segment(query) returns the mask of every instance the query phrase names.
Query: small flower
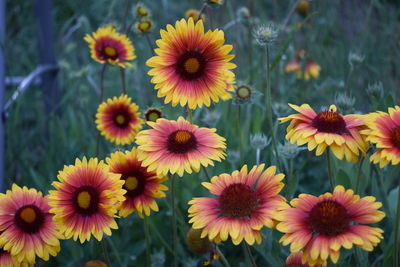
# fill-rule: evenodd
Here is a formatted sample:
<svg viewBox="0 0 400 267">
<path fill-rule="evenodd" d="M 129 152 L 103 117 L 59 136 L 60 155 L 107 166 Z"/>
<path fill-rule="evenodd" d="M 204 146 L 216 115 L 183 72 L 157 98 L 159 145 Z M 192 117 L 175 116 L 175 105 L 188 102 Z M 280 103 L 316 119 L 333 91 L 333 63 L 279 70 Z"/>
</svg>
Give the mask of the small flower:
<svg viewBox="0 0 400 267">
<path fill-rule="evenodd" d="M 221 116 L 221 113 L 215 109 L 216 110 L 206 110 L 205 113 L 207 113 L 203 116 L 202 121 L 203 122 L 209 127 L 216 127 L 217 124 Z"/>
<path fill-rule="evenodd" d="M 383 230 L 379 228 L 368 226 L 380 221 L 385 217 L 385 213 L 379 210 L 382 205 L 380 202 L 376 202 L 376 198 L 371 196 L 363 197 L 354 194 L 352 189 L 347 190 L 341 185 L 335 187 L 333 193 L 326 193 L 319 196 L 315 196 L 307 194 L 300 194 L 298 198 L 293 199 L 290 203 L 292 207 L 277 213 L 276 218 L 279 222 L 275 228 L 284 233 L 280 241 L 285 246 L 291 244 L 290 251 L 293 252 L 303 251 L 302 262 L 306 262 L 312 266 L 325 263 L 329 258 L 336 264 L 340 256 L 340 248 L 352 249 L 353 244 L 360 248 L 371 252 L 381 241 Z"/>
<path fill-rule="evenodd" d="M 222 5 L 224 2 L 224 0 L 206 0 L 207 3 L 213 5 L 213 4 Z"/>
<path fill-rule="evenodd" d="M 196 22 L 190 17 L 187 21 L 183 19 L 175 23 L 175 28 L 171 25 L 167 25 L 167 30 L 161 30 L 161 38 L 156 43 L 161 46 L 156 49 L 157 55 L 149 59 L 146 63 L 151 68 L 148 74 L 152 76 L 151 82 L 155 85 L 154 89 L 158 91 L 156 96 L 165 98 L 164 102 L 168 103 L 172 102 L 172 106 L 180 105 L 187 106 L 191 109 L 195 109 L 204 105 L 208 107 L 213 102 L 217 102 L 228 95 L 226 81 L 228 77 L 235 77 L 231 70 L 237 66 L 230 61 L 235 55 L 229 54 L 233 47 L 229 45 L 224 44 L 224 32 L 218 29 L 213 31 L 204 32 L 204 27 L 202 19 Z"/>
<path fill-rule="evenodd" d="M 238 162 L 240 158 L 240 154 L 239 151 L 229 150 L 227 152 L 227 161 L 234 165 L 234 164 Z"/>
<path fill-rule="evenodd" d="M 295 58 L 288 63 L 285 68 L 285 72 L 289 73 L 293 72 L 296 73 L 298 79 L 310 80 L 311 78 L 318 79 L 320 74 L 321 68 L 313 59 L 309 58 L 306 59 L 305 66 L 305 71 L 303 71 L 303 68 L 302 63 L 306 54 L 305 50 L 301 49 L 296 52 Z"/>
<path fill-rule="evenodd" d="M 124 67 L 132 65 L 128 61 L 135 59 L 134 48 L 131 41 L 129 39 L 125 34 L 121 34 L 117 32 L 114 26 L 108 25 L 99 29 L 91 35 L 87 34 L 84 38 L 85 41 L 89 43 L 89 45 L 91 56 L 94 60 L 102 64 L 107 63 Z"/>
<path fill-rule="evenodd" d="M 384 91 L 382 82 L 374 82 L 376 83 L 369 84 L 366 90 L 369 96 L 376 98 L 374 99 L 379 99 L 383 98 L 384 94 Z"/>
<path fill-rule="evenodd" d="M 138 152 L 136 148 L 134 148 L 130 151 L 126 151 L 125 153 L 118 151 L 111 154 L 106 160 L 111 173 L 120 174 L 121 176 L 120 180 L 124 181 L 123 189 L 126 190 L 125 199 L 121 204 L 119 208 L 119 215 L 125 217 L 137 210 L 138 215 L 142 218 L 145 216 L 150 216 L 151 209 L 157 213 L 159 209 L 155 199 L 159 198 L 163 198 L 166 196 L 164 192 L 168 189 L 163 183 L 167 180 L 167 176 L 160 176 L 155 173 L 150 171 L 145 167 L 141 166 L 142 162 L 138 158 Z"/>
<path fill-rule="evenodd" d="M 316 155 L 320 156 L 328 146 L 335 156 L 341 160 L 344 158 L 348 161 L 357 162 L 360 152 L 365 155 L 369 145 L 361 135 L 360 131 L 365 128 L 363 118 L 359 115 L 343 115 L 338 113 L 335 105 L 331 105 L 329 109 L 317 114 L 307 103 L 300 106 L 290 104 L 288 105 L 299 113 L 293 114 L 283 118 L 279 118 L 281 124 L 290 120 L 290 124 L 287 128 L 287 133 L 285 138 L 293 144 L 297 142 L 298 146 L 308 144 L 308 151 L 316 150 Z"/>
<path fill-rule="evenodd" d="M 136 15 L 139 17 L 143 17 L 150 16 L 150 12 L 148 8 L 142 3 L 139 2 L 136 6 L 135 11 L 136 11 Z"/>
<path fill-rule="evenodd" d="M 302 260 L 303 252 L 301 251 L 292 253 L 287 257 L 285 266 L 283 267 L 310 267 L 310 265 L 306 263 L 303 263 Z M 325 267 L 327 266 L 327 262 L 325 260 L 323 264 L 319 264 L 313 266 L 315 267 Z"/>
<path fill-rule="evenodd" d="M 240 85 L 235 88 L 234 95 L 233 104 L 237 105 L 241 105 L 257 103 L 258 104 L 257 102 L 262 94 L 259 91 L 255 90 L 249 86 L 245 85 Z"/>
<path fill-rule="evenodd" d="M 370 157 L 370 161 L 375 164 L 379 163 L 380 167 L 382 168 L 388 164 L 396 165 L 400 163 L 400 106 L 396 106 L 388 109 L 388 113 L 379 111 L 365 115 L 365 123 L 368 129 L 362 131 L 362 134 L 366 135 L 366 140 L 374 144 L 378 150 Z"/>
<path fill-rule="evenodd" d="M 139 107 L 135 103 L 131 103 L 131 98 L 126 95 L 122 95 L 119 97 L 110 98 L 99 105 L 96 116 L 96 122 L 97 128 L 106 139 L 118 145 L 123 145 L 130 144 L 134 139 L 136 135 L 141 128 L 143 122 L 138 111 Z"/>
<path fill-rule="evenodd" d="M 202 229 L 198 229 L 190 228 L 186 235 L 186 243 L 190 250 L 198 254 L 205 254 L 210 252 L 213 248 L 213 243 L 208 240 L 210 239 L 202 237 L 201 236 Z"/>
<path fill-rule="evenodd" d="M 201 237 L 207 237 L 211 241 L 218 243 L 225 241 L 230 237 L 234 245 L 238 245 L 243 241 L 252 246 L 255 242 L 260 244 L 262 240 L 260 230 L 265 226 L 272 229 L 275 225 L 274 214 L 279 211 L 288 207 L 285 198 L 278 194 L 285 185 L 280 181 L 284 178 L 284 174 L 275 174 L 276 170 L 275 166 L 270 167 L 264 171 L 264 164 L 252 168 L 249 172 L 245 164 L 240 171 L 235 171 L 231 174 L 223 174 L 213 177 L 210 182 L 204 182 L 201 184 L 217 197 L 207 197 L 193 198 L 189 203 L 190 206 L 188 210 L 191 224 L 194 229 L 202 229 Z"/>
<path fill-rule="evenodd" d="M 162 111 L 156 108 L 148 108 L 146 112 L 145 113 L 145 120 L 148 121 L 156 122 L 159 119 L 163 117 L 163 115 Z"/>
<path fill-rule="evenodd" d="M 189 9 L 185 12 L 185 16 L 187 19 L 191 18 L 195 21 L 197 21 L 200 14 L 200 11 L 196 9 Z M 200 19 L 204 21 L 205 21 L 205 15 L 203 14 L 201 14 L 201 18 Z"/>
<path fill-rule="evenodd" d="M 50 212 L 49 199 L 33 188 L 29 189 L 25 187 L 22 188 L 13 183 L 11 190 L 7 190 L 5 194 L 0 194 L 0 247 L 5 251 L 9 252 L 14 259 L 21 263 L 27 263 L 22 266 L 34 265 L 36 256 L 48 262 L 50 254 L 55 257 L 60 250 L 60 244 L 59 240 L 61 236 L 58 232 L 55 224 L 53 221 L 54 215 Z M 14 266 L 21 266 L 19 264 Z"/>
<path fill-rule="evenodd" d="M 64 169 L 57 175 L 58 181 L 51 183 L 56 190 L 50 190 L 48 196 L 50 200 L 49 205 L 52 207 L 51 212 L 55 214 L 54 220 L 60 232 L 67 239 L 72 238 L 76 241 L 78 237 L 81 243 L 89 241 L 92 234 L 99 242 L 104 234 L 111 235 L 111 229 L 118 229 L 118 226 L 114 218 L 118 207 L 125 199 L 124 194 L 127 192 L 122 188 L 124 181 L 120 179 L 120 174 L 111 173 L 108 166 L 102 161 L 99 162 L 97 158 L 92 158 L 88 160 L 85 157 L 81 160 L 77 158 L 74 165 L 64 166 Z"/>
<path fill-rule="evenodd" d="M 136 142 L 138 145 L 138 160 L 142 161 L 142 167 L 148 167 L 148 171 L 154 171 L 159 175 L 166 175 L 167 173 L 176 174 L 182 177 L 184 172 L 192 173 L 192 170 L 199 172 L 201 166 L 207 167 L 209 165 L 214 165 L 214 161 L 220 161 L 226 157 L 224 151 L 226 146 L 224 138 L 215 133 L 216 129 L 201 128 L 186 121 L 183 117 L 179 117 L 177 121 L 162 119 L 158 119 L 157 122 L 146 122 L 152 129 L 140 131 L 136 137 Z"/>
<path fill-rule="evenodd" d="M 275 25 L 271 24 L 270 24 L 266 26 L 261 26 L 255 31 L 254 36 L 257 42 L 262 46 L 270 45 L 271 43 L 275 41 L 278 36 L 279 32 L 279 30 Z"/>
<path fill-rule="evenodd" d="M 89 260 L 91 261 L 87 261 L 83 266 L 84 267 L 107 267 L 109 266 L 105 263 L 99 260 Z"/>
<path fill-rule="evenodd" d="M 18 262 L 16 258 L 11 255 L 10 252 L 3 250 L 5 249 L 0 248 L 0 266 L 4 267 L 8 267 L 27 266 L 31 266 L 26 262 Z"/>
<path fill-rule="evenodd" d="M 151 19 L 147 18 L 142 18 L 141 20 L 135 23 L 135 27 L 138 32 L 141 33 L 145 33 L 150 32 L 153 26 L 153 21 Z"/>
<path fill-rule="evenodd" d="M 271 143 L 271 139 L 267 137 L 262 133 L 258 133 L 254 135 L 251 135 L 250 138 L 250 142 L 252 147 L 256 150 L 262 150 Z"/>
<path fill-rule="evenodd" d="M 283 157 L 287 159 L 294 159 L 298 155 L 301 150 L 305 150 L 307 148 L 300 147 L 295 144 L 291 144 L 290 142 L 284 141 L 286 142 L 282 145 L 283 144 L 278 144 L 278 148 L 279 154 Z"/>
<path fill-rule="evenodd" d="M 304 18 L 307 17 L 308 14 L 310 9 L 310 4 L 308 0 L 301 0 L 296 7 L 296 12 L 301 16 Z"/>
<path fill-rule="evenodd" d="M 335 104 L 339 107 L 340 110 L 345 111 L 349 111 L 354 109 L 355 99 L 351 94 L 347 94 L 346 92 L 342 93 L 337 93 L 335 96 L 335 101 L 334 99 Z"/>
</svg>

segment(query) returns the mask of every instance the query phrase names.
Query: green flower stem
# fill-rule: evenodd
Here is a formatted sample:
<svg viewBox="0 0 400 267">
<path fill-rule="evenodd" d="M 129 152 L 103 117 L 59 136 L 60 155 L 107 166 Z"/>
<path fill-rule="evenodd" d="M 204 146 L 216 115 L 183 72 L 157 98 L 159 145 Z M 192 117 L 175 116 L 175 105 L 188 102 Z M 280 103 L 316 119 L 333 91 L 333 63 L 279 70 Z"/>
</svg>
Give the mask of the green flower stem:
<svg viewBox="0 0 400 267">
<path fill-rule="evenodd" d="M 100 75 L 100 105 L 103 101 L 104 91 L 104 79 L 107 66 L 107 63 L 104 63 Z M 96 154 L 94 155 L 98 156 L 99 152 L 100 133 L 99 130 L 98 132 L 97 130 L 96 145 Z"/>
<path fill-rule="evenodd" d="M 196 24 L 200 19 L 207 7 L 208 6 L 206 2 L 205 1 L 201 9 L 200 10 L 199 14 L 195 22 Z"/>
<path fill-rule="evenodd" d="M 206 177 L 207 177 L 208 181 L 211 181 L 211 178 L 207 171 L 206 167 L 204 167 L 203 165 L 201 166 L 204 172 Z"/>
<path fill-rule="evenodd" d="M 237 128 L 238 143 L 239 147 L 240 163 L 244 162 L 243 161 L 243 156 L 244 158 L 243 152 L 244 154 L 243 150 L 242 133 L 241 116 L 241 110 L 240 105 L 237 105 L 237 124 L 238 130 Z"/>
<path fill-rule="evenodd" d="M 105 261 L 107 262 L 108 266 L 111 266 L 111 264 L 109 256 L 107 249 L 107 245 L 104 237 L 101 241 L 101 245 Z"/>
<path fill-rule="evenodd" d="M 328 177 L 330 185 L 331 190 L 333 191 L 334 187 L 333 180 L 332 168 L 331 164 L 330 149 L 328 146 L 326 150 L 326 155 L 328 171 Z"/>
<path fill-rule="evenodd" d="M 216 250 L 219 256 L 221 261 L 225 267 L 230 267 L 230 265 L 226 258 L 222 252 L 219 248 L 220 247 L 216 246 Z"/>
<path fill-rule="evenodd" d="M 272 108 L 271 93 L 271 89 L 270 68 L 270 56 L 269 45 L 266 46 L 267 68 L 267 95 L 266 93 L 267 101 L 267 116 L 269 127 L 271 131 L 271 137 L 273 149 L 274 150 L 277 163 L 278 167 L 280 171 L 283 171 L 277 147 L 274 130 L 272 116 Z"/>
<path fill-rule="evenodd" d="M 107 240 L 109 245 L 110 245 L 112 251 L 120 267 L 123 267 L 124 266 L 121 260 L 121 258 L 119 254 L 119 252 L 112 240 L 113 239 L 109 238 Z"/>
<path fill-rule="evenodd" d="M 190 110 L 189 106 L 186 106 L 187 110 L 187 116 L 189 120 L 190 123 L 193 124 L 193 117 L 191 109 Z"/>
<path fill-rule="evenodd" d="M 177 248 L 178 242 L 177 223 L 176 213 L 175 194 L 175 188 L 174 190 L 175 184 L 175 179 L 174 175 L 172 175 L 170 181 L 170 192 L 172 215 L 172 220 L 173 240 L 173 246 L 174 262 L 174 266 L 177 267 L 178 267 L 178 263 Z"/>
<path fill-rule="evenodd" d="M 126 84 L 125 73 L 125 69 L 121 67 L 120 68 L 120 73 L 122 88 L 122 93 L 125 94 L 126 94 Z"/>
<path fill-rule="evenodd" d="M 251 250 L 248 244 L 246 244 L 248 243 L 244 241 L 244 243 L 246 250 L 247 253 L 253 267 L 257 267 L 257 265 L 252 255 Z"/>
<path fill-rule="evenodd" d="M 357 194 L 359 190 L 360 179 L 362 166 L 365 159 L 364 155 L 363 157 L 362 155 L 361 158 L 359 162 L 359 165 L 357 171 L 356 182 L 355 193 Z"/>
<path fill-rule="evenodd" d="M 148 222 L 149 218 L 145 215 L 143 219 L 144 225 L 145 236 L 146 246 L 146 266 L 149 267 L 151 266 L 151 252 L 150 239 L 149 224 Z"/>
<path fill-rule="evenodd" d="M 395 262 L 394 266 L 399 266 L 399 234 L 400 216 L 400 186 L 399 184 L 398 189 L 397 210 L 396 213 L 394 233 L 395 237 L 394 238 L 395 242 L 394 246 L 395 258 Z"/>
</svg>

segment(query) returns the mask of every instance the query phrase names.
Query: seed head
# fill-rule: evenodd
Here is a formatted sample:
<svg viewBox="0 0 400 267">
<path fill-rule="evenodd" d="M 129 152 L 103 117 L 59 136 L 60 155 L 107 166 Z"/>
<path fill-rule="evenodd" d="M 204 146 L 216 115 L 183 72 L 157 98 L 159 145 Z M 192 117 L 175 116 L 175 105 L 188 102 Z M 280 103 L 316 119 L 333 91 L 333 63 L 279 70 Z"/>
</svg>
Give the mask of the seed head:
<svg viewBox="0 0 400 267">
<path fill-rule="evenodd" d="M 355 96 L 354 98 L 351 94 L 343 93 L 337 93 L 335 96 L 334 102 L 339 108 L 339 110 L 346 111 L 354 110 L 353 109 L 355 101 Z"/>
<path fill-rule="evenodd" d="M 270 24 L 266 26 L 261 26 L 255 31 L 254 36 L 255 38 L 259 44 L 259 45 L 264 46 L 269 45 L 275 41 L 279 34 L 279 30 L 275 25 L 271 24 Z"/>
<path fill-rule="evenodd" d="M 281 144 L 278 145 L 278 150 L 281 156 L 282 156 L 287 159 L 293 159 L 297 156 L 300 151 L 305 149 L 307 148 L 297 146 L 296 144 L 291 144 L 291 143 L 286 141 L 283 145 Z"/>
<path fill-rule="evenodd" d="M 383 98 L 384 92 L 384 91 L 383 87 L 382 82 L 378 81 L 380 82 L 375 82 L 371 84 L 369 84 L 366 90 L 369 96 L 373 97 L 377 99 Z"/>
<path fill-rule="evenodd" d="M 258 133 L 254 135 L 251 135 L 250 138 L 250 142 L 252 147 L 257 150 L 262 150 L 271 143 L 271 139 L 267 137 L 262 133 Z"/>
</svg>

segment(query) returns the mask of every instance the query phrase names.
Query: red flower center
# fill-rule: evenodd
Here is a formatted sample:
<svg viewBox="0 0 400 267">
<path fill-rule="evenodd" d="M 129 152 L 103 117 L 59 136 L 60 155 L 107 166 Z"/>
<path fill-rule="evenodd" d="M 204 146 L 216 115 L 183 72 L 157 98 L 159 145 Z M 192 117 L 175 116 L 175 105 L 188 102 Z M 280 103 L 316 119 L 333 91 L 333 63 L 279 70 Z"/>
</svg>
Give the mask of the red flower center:
<svg viewBox="0 0 400 267">
<path fill-rule="evenodd" d="M 400 126 L 397 127 L 392 130 L 392 134 L 391 139 L 394 146 L 400 149 Z"/>
<path fill-rule="evenodd" d="M 169 135 L 167 141 L 167 147 L 168 151 L 174 153 L 179 154 L 183 154 L 188 152 L 197 148 L 197 141 L 195 136 L 190 132 L 186 130 L 177 130 Z"/>
<path fill-rule="evenodd" d="M 329 111 L 322 112 L 317 115 L 313 120 L 312 122 L 312 126 L 317 129 L 318 129 L 319 132 L 342 134 L 347 132 L 346 128 L 346 124 L 342 116 L 336 112 L 332 110 L 327 110 Z"/>
<path fill-rule="evenodd" d="M 26 205 L 22 207 L 16 212 L 16 213 L 14 217 L 14 222 L 17 227 L 24 232 L 31 234 L 37 233 L 41 228 L 44 222 L 44 215 L 40 209 L 37 206 L 33 205 Z"/>
<path fill-rule="evenodd" d="M 257 196 L 255 192 L 252 188 L 245 184 L 236 183 L 238 184 L 233 184 L 224 189 L 220 197 L 220 208 L 223 215 L 235 218 L 250 217 L 252 213 L 256 210 L 258 201 Z"/>
<path fill-rule="evenodd" d="M 85 216 L 89 216 L 97 212 L 98 210 L 99 198 L 99 194 L 98 190 L 91 186 L 83 186 L 79 188 L 78 188 L 75 193 L 73 199 L 73 204 L 77 213 L 78 213 Z"/>
<path fill-rule="evenodd" d="M 347 231 L 349 224 L 350 220 L 345 207 L 339 203 L 335 201 L 331 200 L 324 200 L 313 207 L 309 214 L 308 221 L 309 226 L 311 230 L 317 233 L 329 236 L 334 236 L 342 233 Z"/>
<path fill-rule="evenodd" d="M 182 54 L 178 60 L 177 64 L 176 65 L 176 70 L 180 75 L 182 79 L 187 80 L 195 80 L 199 78 L 203 75 L 207 63 L 207 59 L 197 50 L 191 50 L 193 51 L 188 51 Z"/>
</svg>

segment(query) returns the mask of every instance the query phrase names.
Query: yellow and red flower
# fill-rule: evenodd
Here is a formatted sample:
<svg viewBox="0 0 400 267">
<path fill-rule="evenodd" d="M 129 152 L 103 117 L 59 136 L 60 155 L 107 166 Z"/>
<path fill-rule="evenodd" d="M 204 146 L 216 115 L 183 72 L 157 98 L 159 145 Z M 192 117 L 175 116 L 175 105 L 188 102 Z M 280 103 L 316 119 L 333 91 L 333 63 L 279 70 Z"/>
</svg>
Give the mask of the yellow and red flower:
<svg viewBox="0 0 400 267">
<path fill-rule="evenodd" d="M 25 187 L 22 188 L 13 183 L 12 190 L 7 190 L 6 194 L 0 194 L 0 247 L 9 252 L 13 258 L 22 264 L 34 264 L 36 256 L 46 261 L 49 260 L 50 255 L 55 256 L 60 250 L 59 234 L 53 221 L 53 216 L 50 212 L 49 200 L 40 193 L 34 189 L 29 189 Z M 10 258 L 5 255 L 0 258 L 5 261 L 10 261 Z"/>
<path fill-rule="evenodd" d="M 213 177 L 210 182 L 203 182 L 202 185 L 208 189 L 211 193 L 217 196 L 209 198 L 205 197 L 198 198 L 194 198 L 189 202 L 190 206 L 188 211 L 191 218 L 189 222 L 194 229 L 202 229 L 202 237 L 208 236 L 209 240 L 217 243 L 227 240 L 230 235 L 233 244 L 237 245 L 241 243 L 243 239 L 252 246 L 256 241 L 259 245 L 262 240 L 260 231 L 263 226 L 273 228 L 276 222 L 273 215 L 278 211 L 288 207 L 285 198 L 278 194 L 285 185 L 280 181 L 284 178 L 284 174 L 275 174 L 276 170 L 275 166 L 270 167 L 264 171 L 264 164 L 252 168 L 249 173 L 245 164 L 240 171 L 235 171 L 230 175 L 225 173 L 218 176 Z"/>
<path fill-rule="evenodd" d="M 362 133 L 366 135 L 366 140 L 374 144 L 378 150 L 370 157 L 370 161 L 376 164 L 379 163 L 381 168 L 382 168 L 388 164 L 396 165 L 400 163 L 400 106 L 396 106 L 393 108 L 389 108 L 388 113 L 379 111 L 371 114 L 365 115 L 365 122 L 368 129 L 363 130 Z"/>
<path fill-rule="evenodd" d="M 99 28 L 99 29 L 91 35 L 87 34 L 84 38 L 85 41 L 89 43 L 90 53 L 91 51 L 91 57 L 96 61 L 103 64 L 108 63 L 114 65 L 118 65 L 122 67 L 130 66 L 132 64 L 127 61 L 135 60 L 134 48 L 131 41 L 129 39 L 125 34 L 121 34 L 116 31 L 115 27 L 111 25 Z"/>
<path fill-rule="evenodd" d="M 210 107 L 211 101 L 218 102 L 220 98 L 226 94 L 226 76 L 231 76 L 235 75 L 229 70 L 237 66 L 229 61 L 235 57 L 229 53 L 232 49 L 232 45 L 224 45 L 224 32 L 220 30 L 209 31 L 204 33 L 203 21 L 199 20 L 195 25 L 193 18 L 189 18 L 187 22 L 185 19 L 176 22 L 175 27 L 171 25 L 167 25 L 167 30 L 160 30 L 161 38 L 156 42 L 158 47 L 155 51 L 157 55 L 149 59 L 146 64 L 153 68 L 147 73 L 152 76 L 151 82 L 155 84 L 155 89 L 158 90 L 157 97 L 165 97 L 165 103 L 172 102 L 173 107 L 179 104 L 182 106 L 188 105 L 191 109 L 205 105 Z"/>
<path fill-rule="evenodd" d="M 321 68 L 314 60 L 310 59 L 310 58 L 306 60 L 305 68 L 305 72 L 303 73 L 301 62 L 302 57 L 304 57 L 306 53 L 305 50 L 301 49 L 296 53 L 295 58 L 286 65 L 285 70 L 285 71 L 289 73 L 292 72 L 296 73 L 298 79 L 304 79 L 308 81 L 312 78 L 317 79 L 319 78 L 319 74 L 321 70 Z"/>
<path fill-rule="evenodd" d="M 235 91 L 234 86 L 235 82 L 236 84 L 235 77 L 232 72 L 226 72 L 225 75 L 224 84 L 225 82 L 225 94 L 221 95 L 221 99 L 225 101 L 231 99 L 233 95 L 230 93 Z"/>
<path fill-rule="evenodd" d="M 365 129 L 363 117 L 359 115 L 343 115 L 337 112 L 336 106 L 331 105 L 329 110 L 321 112 L 317 114 L 307 103 L 300 106 L 290 104 L 288 105 L 299 113 L 293 114 L 283 118 L 279 118 L 281 123 L 290 121 L 287 131 L 286 137 L 293 145 L 296 141 L 299 146 L 307 143 L 309 152 L 316 149 L 316 155 L 320 156 L 328 146 L 337 158 L 341 160 L 344 158 L 348 161 L 357 162 L 360 151 L 364 156 L 368 148 L 368 144 L 360 133 L 360 130 Z"/>
<path fill-rule="evenodd" d="M 138 158 L 138 152 L 136 148 L 134 148 L 130 151 L 126 151 L 125 153 L 118 151 L 114 153 L 108 158 L 106 160 L 110 168 L 110 172 L 122 175 L 120 179 L 124 181 L 124 185 L 123 187 L 126 191 L 125 195 L 125 200 L 119 208 L 119 215 L 125 217 L 137 210 L 139 216 L 143 218 L 143 214 L 150 217 L 150 210 L 157 211 L 159 210 L 158 206 L 154 198 L 162 198 L 166 196 L 163 191 L 169 189 L 161 183 L 167 180 L 167 176 L 159 176 L 154 172 L 149 172 L 146 167 L 141 166 L 142 162 Z"/>
<path fill-rule="evenodd" d="M 9 252 L 2 249 L 0 249 L 0 266 L 5 267 L 15 267 L 24 266 L 28 266 L 30 265 L 25 262 L 23 263 L 19 263 Z"/>
<path fill-rule="evenodd" d="M 96 120 L 97 128 L 106 139 L 118 145 L 123 145 L 130 144 L 134 139 L 136 135 L 141 128 L 143 122 L 138 111 L 139 107 L 135 103 L 131 103 L 131 98 L 126 95 L 122 95 L 119 97 L 110 98 L 101 104 L 98 108 L 96 116 Z"/>
<path fill-rule="evenodd" d="M 207 167 L 209 165 L 214 165 L 213 161 L 220 161 L 226 157 L 224 151 L 226 146 L 224 138 L 215 133 L 216 129 L 201 128 L 186 121 L 182 116 L 177 121 L 162 119 L 158 119 L 157 122 L 147 122 L 152 129 L 140 131 L 135 139 L 138 146 L 138 159 L 142 161 L 142 166 L 148 167 L 148 171 L 156 171 L 158 175 L 166 175 L 169 171 L 172 175 L 176 173 L 182 177 L 184 172 L 192 173 L 192 168 L 195 172 L 199 172 L 201 166 Z"/>
<path fill-rule="evenodd" d="M 88 160 L 85 157 L 81 160 L 76 158 L 75 165 L 64 166 L 63 170 L 58 173 L 58 181 L 51 183 L 57 190 L 50 190 L 49 193 L 51 212 L 55 214 L 53 219 L 61 233 L 68 239 L 73 237 L 75 241 L 79 238 L 80 242 L 89 241 L 92 234 L 99 242 L 102 238 L 104 233 L 111 236 L 111 229 L 119 229 L 114 218 L 118 207 L 125 199 L 124 194 L 127 192 L 122 188 L 124 181 L 120 179 L 120 174 L 111 173 L 108 166 L 102 161 L 98 162 L 97 158 L 92 158 Z"/>
<path fill-rule="evenodd" d="M 302 259 L 303 252 L 301 251 L 292 253 L 287 257 L 285 266 L 283 267 L 310 267 L 310 265 L 306 263 L 303 264 Z M 325 262 L 322 264 L 315 265 L 315 267 L 325 267 L 327 266 L 327 262 Z"/>
<path fill-rule="evenodd" d="M 191 18 L 195 21 L 197 21 L 199 17 L 200 13 L 200 11 L 196 9 L 189 9 L 185 12 L 185 16 L 187 19 Z M 204 21 L 205 21 L 205 15 L 203 14 L 201 14 L 201 18 L 200 19 Z"/>
<path fill-rule="evenodd" d="M 318 264 L 322 264 L 329 258 L 335 263 L 339 260 L 341 246 L 347 249 L 352 249 L 353 244 L 365 250 L 370 251 L 383 239 L 383 230 L 366 225 L 381 221 L 386 214 L 378 209 L 383 205 L 379 202 L 375 202 L 375 197 L 369 196 L 361 198 L 351 190 L 345 190 L 343 186 L 337 186 L 332 193 L 326 193 L 318 197 L 307 194 L 300 194 L 298 198 L 293 199 L 290 203 L 293 207 L 284 210 L 278 213 L 275 217 L 281 222 L 275 227 L 284 234 L 280 241 L 284 245 L 291 244 L 290 248 L 291 252 L 295 252 L 303 250 L 302 261 L 312 266 Z"/>
</svg>

